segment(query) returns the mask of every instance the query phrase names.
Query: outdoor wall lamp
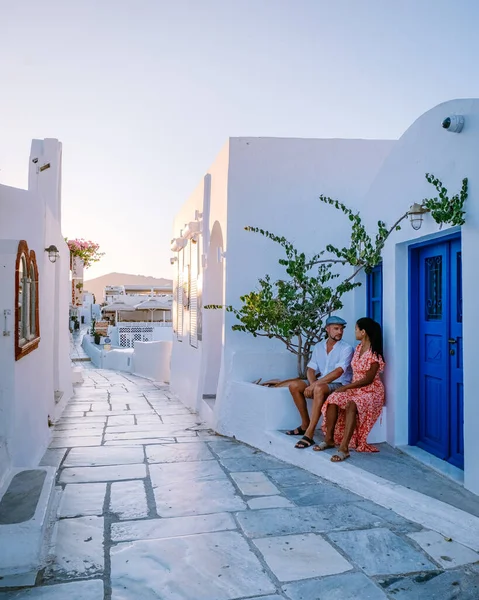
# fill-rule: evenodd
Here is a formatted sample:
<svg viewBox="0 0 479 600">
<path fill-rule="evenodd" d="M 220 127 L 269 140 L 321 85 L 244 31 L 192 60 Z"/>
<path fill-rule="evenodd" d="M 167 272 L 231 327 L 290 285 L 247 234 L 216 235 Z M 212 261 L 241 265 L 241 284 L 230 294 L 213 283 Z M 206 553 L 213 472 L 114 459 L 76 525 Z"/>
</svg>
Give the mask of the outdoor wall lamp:
<svg viewBox="0 0 479 600">
<path fill-rule="evenodd" d="M 197 221 L 192 221 L 187 224 L 186 224 L 184 229 L 182 231 L 182 237 L 186 239 L 192 239 L 196 238 L 199 233 L 201 233 L 201 222 Z"/>
<path fill-rule="evenodd" d="M 185 239 L 181 237 L 177 238 L 175 238 L 171 241 L 171 245 L 170 247 L 171 251 L 176 252 L 178 252 L 184 248 L 187 244 L 187 239 Z"/>
<path fill-rule="evenodd" d="M 55 263 L 59 257 L 59 253 L 58 249 L 55 245 L 51 245 L 47 248 L 45 248 L 45 251 L 48 252 L 48 257 L 51 263 Z"/>
<path fill-rule="evenodd" d="M 423 220 L 423 215 L 429 211 L 423 207 L 423 206 L 415 202 L 410 208 L 408 214 L 412 228 L 415 230 L 419 230 L 421 228 Z"/>
</svg>

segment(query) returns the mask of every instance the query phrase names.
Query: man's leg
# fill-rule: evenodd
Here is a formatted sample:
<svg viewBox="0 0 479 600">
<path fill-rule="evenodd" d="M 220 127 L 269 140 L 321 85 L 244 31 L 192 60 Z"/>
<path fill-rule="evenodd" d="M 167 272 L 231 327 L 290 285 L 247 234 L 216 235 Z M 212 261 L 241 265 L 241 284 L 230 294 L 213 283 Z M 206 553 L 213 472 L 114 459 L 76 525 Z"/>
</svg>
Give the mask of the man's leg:
<svg viewBox="0 0 479 600">
<path fill-rule="evenodd" d="M 321 410 L 324 403 L 330 392 L 328 384 L 320 384 L 315 386 L 314 390 L 312 410 L 310 422 L 305 435 L 313 440 L 316 428 L 321 416 Z"/>
<path fill-rule="evenodd" d="M 301 417 L 301 424 L 300 428 L 304 431 L 308 428 L 310 420 L 307 407 L 307 403 L 304 394 L 306 387 L 308 387 L 308 383 L 299 379 L 290 383 L 288 387 Z M 301 435 L 297 427 L 296 430 L 292 430 L 291 435 Z"/>
</svg>

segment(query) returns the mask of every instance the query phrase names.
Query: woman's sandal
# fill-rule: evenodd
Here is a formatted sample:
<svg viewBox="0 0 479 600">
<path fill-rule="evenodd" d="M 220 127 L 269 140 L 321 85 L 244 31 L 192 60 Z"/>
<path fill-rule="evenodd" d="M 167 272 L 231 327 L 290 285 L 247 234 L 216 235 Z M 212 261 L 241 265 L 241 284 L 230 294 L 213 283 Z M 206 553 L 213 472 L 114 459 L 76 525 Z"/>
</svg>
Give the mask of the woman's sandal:
<svg viewBox="0 0 479 600">
<path fill-rule="evenodd" d="M 305 435 L 302 438 L 295 446 L 295 448 L 302 449 L 308 448 L 314 444 L 315 443 L 313 439 Z"/>
<path fill-rule="evenodd" d="M 293 436 L 301 435 L 302 437 L 306 432 L 306 430 L 303 430 L 301 426 L 300 426 L 295 429 L 287 431 L 286 430 L 286 435 Z"/>
<path fill-rule="evenodd" d="M 331 462 L 341 462 L 349 458 L 350 456 L 350 452 L 346 453 L 342 451 L 338 450 L 336 454 L 334 454 L 331 458 Z"/>
<path fill-rule="evenodd" d="M 319 444 L 315 445 L 313 448 L 314 451 L 318 451 L 316 452 L 327 450 L 325 449 L 335 448 L 335 445 L 333 444 L 328 444 L 324 441 Z"/>
</svg>

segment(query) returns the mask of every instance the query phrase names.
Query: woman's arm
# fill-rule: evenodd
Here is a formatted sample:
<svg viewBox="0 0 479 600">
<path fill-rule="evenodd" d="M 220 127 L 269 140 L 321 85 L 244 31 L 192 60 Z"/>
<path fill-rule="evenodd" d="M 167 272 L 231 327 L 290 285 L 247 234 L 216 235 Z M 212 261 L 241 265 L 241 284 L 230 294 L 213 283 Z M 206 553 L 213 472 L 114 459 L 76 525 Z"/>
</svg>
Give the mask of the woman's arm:
<svg viewBox="0 0 479 600">
<path fill-rule="evenodd" d="M 354 389 L 368 386 L 372 383 L 375 377 L 378 372 L 380 366 L 378 362 L 373 362 L 370 367 L 365 376 L 361 379 L 341 387 L 334 391 L 340 393 L 345 391 L 349 389 Z"/>
</svg>

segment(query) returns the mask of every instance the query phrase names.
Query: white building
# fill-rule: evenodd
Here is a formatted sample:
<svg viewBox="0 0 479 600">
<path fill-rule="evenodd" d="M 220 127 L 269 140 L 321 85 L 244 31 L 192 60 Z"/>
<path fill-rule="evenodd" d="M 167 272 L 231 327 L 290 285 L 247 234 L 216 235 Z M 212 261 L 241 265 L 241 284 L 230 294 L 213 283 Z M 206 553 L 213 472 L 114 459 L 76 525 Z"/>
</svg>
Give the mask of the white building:
<svg viewBox="0 0 479 600">
<path fill-rule="evenodd" d="M 0 483 L 7 481 L 11 469 L 37 466 L 51 438 L 49 423 L 57 418 L 72 394 L 69 332 L 68 327 L 70 293 L 69 282 L 69 251 L 61 232 L 61 178 L 62 144 L 55 139 L 33 140 L 29 162 L 28 191 L 0 185 L 0 313 L 2 334 L 0 338 Z M 54 245 L 58 251 L 58 256 L 45 250 Z"/>
<path fill-rule="evenodd" d="M 272 442 L 268 432 L 298 425 L 287 390 L 269 390 L 249 383 L 259 377 L 288 377 L 296 374 L 294 357 L 283 350 L 278 342 L 231 331 L 235 318 L 230 312 L 201 310 L 205 304 L 240 305 L 239 297 L 255 288 L 256 280 L 268 273 L 275 279 L 284 271 L 277 263 L 278 247 L 261 236 L 243 231 L 246 225 L 258 226 L 288 238 L 307 253 L 317 252 L 330 243 L 340 246 L 348 243 L 349 231 L 344 215 L 317 200 L 320 193 L 336 198 L 360 212 L 365 223 L 373 232 L 379 219 L 391 224 L 414 203 L 438 194 L 424 177 L 429 172 L 441 179 L 451 195 L 459 191 L 463 177 L 469 178 L 469 197 L 466 204 L 466 224 L 460 228 L 441 228 L 426 214 L 421 230 L 413 230 L 407 222 L 391 236 L 384 251 L 382 268 L 372 275 L 374 285 L 364 285 L 347 296 L 342 314 L 350 324 L 344 338 L 354 343 L 353 322 L 367 313 L 383 320 L 386 361 L 387 409 L 373 441 L 387 440 L 393 446 L 407 446 L 444 466 L 444 471 L 460 478 L 462 468 L 465 488 L 479 494 L 479 437 L 474 433 L 479 414 L 476 392 L 479 386 L 479 372 L 476 366 L 475 342 L 479 337 L 479 326 L 473 312 L 479 290 L 473 264 L 479 254 L 479 201 L 476 197 L 476 158 L 479 148 L 479 100 L 457 100 L 440 105 L 420 117 L 398 141 L 264 139 L 231 138 L 205 177 L 175 219 L 172 248 L 177 258 L 175 265 L 174 337 L 171 386 L 185 403 L 205 416 L 217 431 L 263 448 Z M 465 127 L 459 134 L 441 127 L 442 120 L 451 115 L 464 115 Z"/>
</svg>

